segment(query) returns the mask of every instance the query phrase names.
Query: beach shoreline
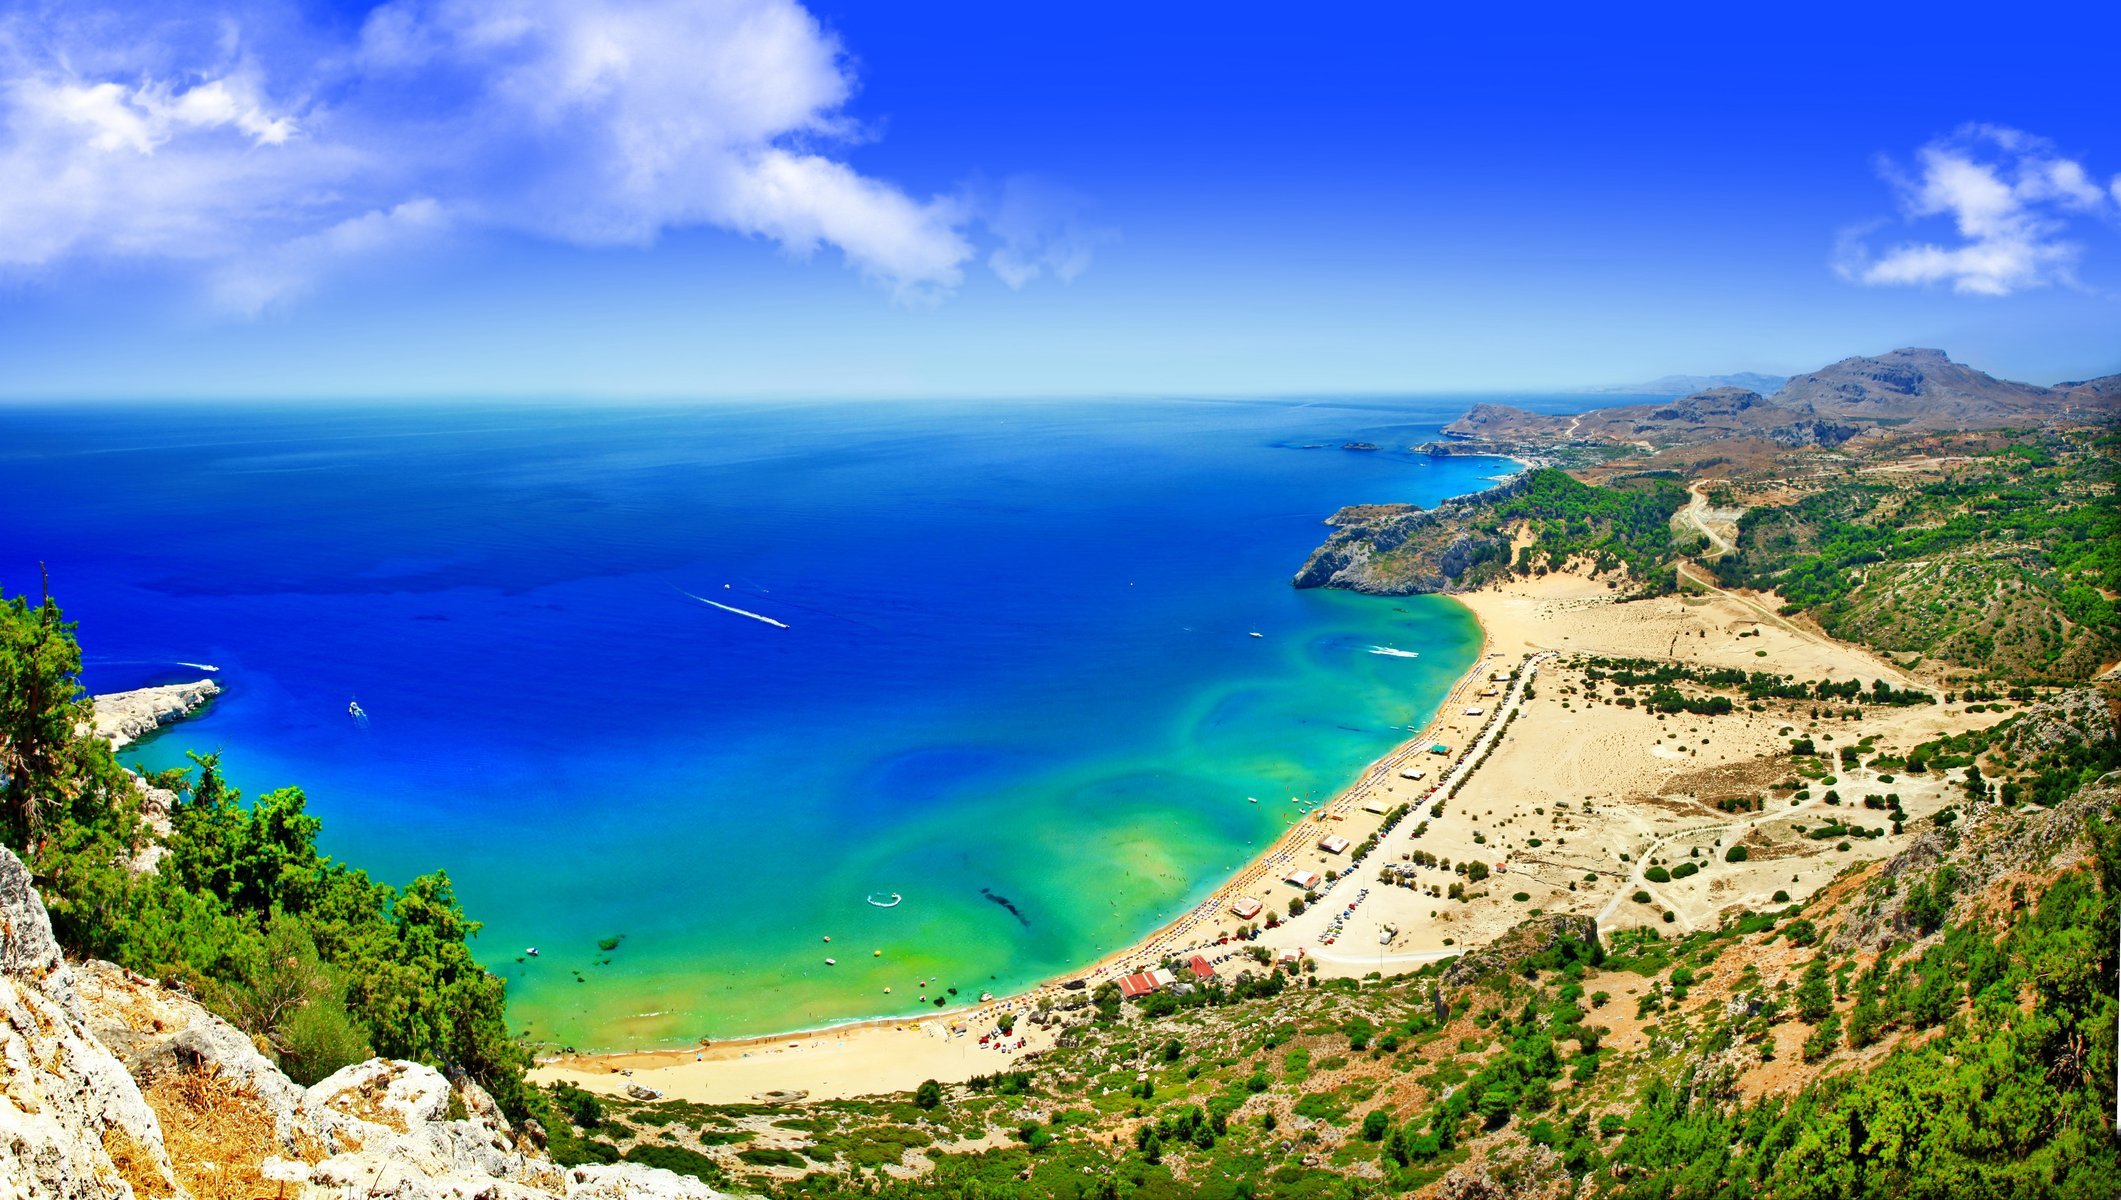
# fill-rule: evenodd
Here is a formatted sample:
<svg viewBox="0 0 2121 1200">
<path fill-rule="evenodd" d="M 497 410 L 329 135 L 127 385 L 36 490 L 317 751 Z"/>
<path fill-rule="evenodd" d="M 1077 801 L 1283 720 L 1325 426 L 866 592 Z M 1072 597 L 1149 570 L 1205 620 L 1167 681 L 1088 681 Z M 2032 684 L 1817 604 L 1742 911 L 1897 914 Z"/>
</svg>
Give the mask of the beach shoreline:
<svg viewBox="0 0 2121 1200">
<path fill-rule="evenodd" d="M 1450 714 L 1497 667 L 1492 634 L 1479 609 L 1457 596 L 1446 596 L 1472 616 L 1481 638 L 1471 665 L 1445 692 L 1421 729 L 1364 766 L 1351 782 L 1296 820 L 1186 910 L 1123 947 L 1017 991 L 988 1000 L 905 1017 L 871 1017 L 776 1033 L 703 1040 L 697 1045 L 540 1056 L 533 1077 L 539 1082 L 566 1081 L 591 1087 L 601 1080 L 609 1091 L 639 1070 L 664 1075 L 683 1067 L 746 1062 L 753 1054 L 783 1056 L 810 1048 L 845 1047 L 872 1036 L 940 1031 L 947 1042 L 952 1027 L 967 1028 L 997 1020 L 1005 1013 L 1027 1018 L 1039 1001 L 1071 994 L 1086 997 L 1097 986 L 1135 969 L 1152 967 L 1170 953 L 1171 939 L 1211 917 L 1244 927 L 1229 907 L 1240 891 L 1281 883 L 1268 869 L 1275 862 L 1294 862 L 1294 853 L 1329 830 L 1358 845 L 1385 821 L 1386 813 L 1354 812 L 1355 827 L 1348 827 L 1354 803 L 1417 755 L 1443 730 L 1463 727 Z M 656 1089 L 674 1097 L 709 1102 L 736 1102 L 756 1095 L 665 1078 L 656 1081 Z M 1018 1026 L 1026 1055 L 1050 1046 L 1060 1027 Z M 1462 759 L 1455 756 L 1439 768 L 1430 791 L 1438 789 Z M 1353 878 L 1357 863 L 1343 862 L 1342 878 Z M 1084 986 L 1069 990 L 1068 983 L 1081 980 Z M 935 1056 L 939 1067 L 949 1056 Z M 1327 818 L 1344 827 L 1327 827 Z"/>
<path fill-rule="evenodd" d="M 1801 705 L 1668 717 L 1591 685 L 1580 656 L 1660 660 L 1712 668 L 1769 668 L 1806 680 L 1905 678 L 1899 665 L 1776 614 L 1778 601 L 1702 586 L 1650 599 L 1625 600 L 1611 582 L 1566 569 L 1454 597 L 1480 627 L 1481 651 L 1416 735 L 1374 761 L 1315 814 L 1295 823 L 1171 922 L 1077 970 L 975 1006 L 683 1048 L 544 1059 L 533 1077 L 621 1095 L 631 1085 L 697 1103 L 743 1103 L 765 1093 L 801 1091 L 812 1100 L 908 1091 L 928 1078 L 948 1084 L 1015 1068 L 1086 1019 L 1089 990 L 1172 956 L 1182 966 L 1200 944 L 1222 978 L 1254 965 L 1236 955 L 1252 946 L 1326 977 L 1407 971 L 1481 946 L 1528 917 L 1569 912 L 1595 919 L 1603 932 L 1640 927 L 1684 933 L 1719 921 L 1724 913 L 1802 899 L 1849 865 L 1898 852 L 1926 817 L 1951 803 L 1941 779 L 1879 778 L 1874 771 L 1843 767 L 1842 786 L 1892 786 L 1905 799 L 1911 830 L 1835 844 L 1806 837 L 1804 822 L 1846 811 L 1824 796 L 1801 796 L 1735 817 L 1725 798 L 1760 795 L 1792 771 L 1788 733 L 1808 721 Z M 1828 741 L 1868 737 L 1899 747 L 2001 717 L 1939 704 L 1812 717 L 1809 727 Z M 1286 911 L 1282 874 L 1293 868 L 1323 873 L 1329 864 L 1341 872 L 1306 910 L 1243 942 L 1215 942 L 1241 924 L 1225 905 L 1240 893 Z M 1384 817 L 1355 803 L 1359 797 L 1380 808 L 1418 804 L 1358 866 L 1315 842 L 1330 831 L 1358 845 Z M 1644 877 L 1652 855 L 1674 853 L 1717 865 L 1683 881 Z M 1755 845 L 1752 862 L 1725 863 L 1726 840 Z M 1410 760 L 1424 764 L 1424 778 L 1410 781 L 1398 773 Z M 1018 1021 L 1006 1040 L 995 1035 L 1005 1013 Z M 1454 752 L 1432 759 L 1423 748 L 1434 739 Z M 1491 867 L 1492 875 L 1464 873 L 1473 862 Z"/>
</svg>

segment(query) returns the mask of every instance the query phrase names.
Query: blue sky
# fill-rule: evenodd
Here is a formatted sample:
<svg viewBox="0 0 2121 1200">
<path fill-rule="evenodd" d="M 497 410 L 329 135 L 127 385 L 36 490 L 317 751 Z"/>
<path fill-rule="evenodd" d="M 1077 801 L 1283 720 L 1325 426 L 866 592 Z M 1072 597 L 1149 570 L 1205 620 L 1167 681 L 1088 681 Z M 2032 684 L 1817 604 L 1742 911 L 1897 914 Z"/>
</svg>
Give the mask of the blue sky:
<svg viewBox="0 0 2121 1200">
<path fill-rule="evenodd" d="M 1639 12 L 1440 13 L 1409 5 L 878 4 L 774 0 L 395 0 L 389 5 L 4 6 L 0 31 L 0 393 L 18 396 L 838 395 L 1229 394 L 1539 389 L 1724 370 L 1802 371 L 1846 355 L 1932 344 L 1996 373 L 2043 382 L 2121 371 L 2121 100 L 2087 48 L 2121 44 L 2121 18 L 2092 6 L 1744 13 L 1710 5 Z"/>
</svg>

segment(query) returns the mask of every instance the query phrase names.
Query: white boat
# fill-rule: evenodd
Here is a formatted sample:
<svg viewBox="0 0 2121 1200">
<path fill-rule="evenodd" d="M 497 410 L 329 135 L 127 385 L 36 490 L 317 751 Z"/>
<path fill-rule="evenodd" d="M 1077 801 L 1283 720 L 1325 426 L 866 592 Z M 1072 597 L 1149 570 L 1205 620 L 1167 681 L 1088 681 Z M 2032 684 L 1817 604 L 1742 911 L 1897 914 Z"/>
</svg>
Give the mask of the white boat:
<svg viewBox="0 0 2121 1200">
<path fill-rule="evenodd" d="M 1249 636 L 1253 638 L 1263 638 L 1263 633 L 1255 631 L 1249 633 Z"/>
<path fill-rule="evenodd" d="M 836 958 L 827 957 L 824 961 L 826 965 L 831 966 L 836 965 Z"/>
</svg>

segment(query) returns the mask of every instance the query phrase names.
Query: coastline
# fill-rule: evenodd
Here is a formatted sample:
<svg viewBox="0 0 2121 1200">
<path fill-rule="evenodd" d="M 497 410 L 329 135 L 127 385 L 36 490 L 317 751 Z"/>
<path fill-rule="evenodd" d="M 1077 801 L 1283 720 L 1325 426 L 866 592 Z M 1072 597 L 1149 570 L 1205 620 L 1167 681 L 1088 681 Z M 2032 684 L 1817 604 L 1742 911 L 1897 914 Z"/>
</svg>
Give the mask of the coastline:
<svg viewBox="0 0 2121 1200">
<path fill-rule="evenodd" d="M 1269 911 L 1281 911 L 1284 884 L 1272 867 L 1290 870 L 1298 852 L 1330 830 L 1358 846 L 1384 823 L 1385 814 L 1362 811 L 1355 801 L 1401 781 L 1394 774 L 1442 735 L 1464 730 L 1466 718 L 1452 713 L 1497 666 L 1494 634 L 1480 610 L 1459 596 L 1447 596 L 1471 616 L 1481 636 L 1472 663 L 1443 695 L 1421 729 L 1366 765 L 1352 782 L 1295 821 L 1183 912 L 1124 947 L 1013 993 L 914 1017 L 876 1017 L 777 1033 L 704 1041 L 696 1046 L 539 1057 L 531 1078 L 542 1084 L 561 1080 L 608 1093 L 630 1085 L 649 1087 L 669 1097 L 707 1103 L 736 1103 L 779 1091 L 856 1095 L 911 1088 L 926 1078 L 957 1083 L 980 1073 L 1007 1069 L 1015 1053 L 980 1055 L 965 1031 L 993 1025 L 1006 1014 L 1029 1019 L 1041 1002 L 1085 998 L 1099 984 L 1135 970 L 1148 970 L 1175 951 L 1181 956 L 1245 925 L 1228 907 L 1242 893 L 1255 893 Z M 806 1068 L 831 1067 L 838 1084 L 790 1090 L 765 1081 L 766 1072 L 784 1070 L 791 1055 L 804 1057 Z M 1025 1022 L 1009 1041 L 1021 1038 L 1023 1056 L 1051 1047 L 1066 1024 Z M 1419 791 L 1433 793 L 1473 754 L 1453 755 Z M 1178 936 L 1210 922 L 1215 930 L 1179 948 Z M 1354 878 L 1356 862 L 1340 861 L 1341 878 Z"/>
<path fill-rule="evenodd" d="M 1668 718 L 1642 707 L 1592 700 L 1574 653 L 1753 669 L 1765 660 L 1798 678 L 1857 680 L 1898 675 L 1894 664 L 1802 625 L 1776 619 L 1759 601 L 1718 589 L 1622 603 L 1605 582 L 1564 570 L 1455 597 L 1480 627 L 1481 655 L 1446 695 L 1421 733 L 1379 758 L 1322 808 L 1328 819 L 1296 822 L 1191 908 L 1132 944 L 1066 975 L 977 1006 L 674 1050 L 544 1059 L 533 1077 L 621 1095 L 629 1085 L 700 1103 L 739 1103 L 776 1091 L 826 1100 L 909 1090 L 928 1078 L 945 1084 L 1016 1068 L 1090 1014 L 1065 1008 L 1039 1015 L 1040 1003 L 1079 1004 L 1089 989 L 1065 989 L 1071 978 L 1100 983 L 1238 925 L 1222 904 L 1242 891 L 1279 910 L 1294 893 L 1279 878 L 1291 866 L 1344 872 L 1308 910 L 1247 943 L 1334 977 L 1405 971 L 1479 947 L 1530 916 L 1570 913 L 1593 919 L 1604 932 L 1644 926 L 1683 933 L 1714 924 L 1731 908 L 1757 908 L 1816 892 L 1850 865 L 1895 854 L 1915 833 L 1837 844 L 1807 838 L 1800 823 L 1842 811 L 1820 796 L 1734 818 L 1716 799 L 1759 792 L 1791 772 L 1786 724 L 1802 723 L 1801 709 Z M 1412 804 L 1442 786 L 1451 792 L 1440 813 L 1410 813 L 1358 868 L 1308 841 L 1329 829 L 1358 844 L 1378 819 L 1353 802 L 1369 793 Z M 1966 725 L 1970 714 L 1942 705 L 1868 711 L 1840 737 L 1871 735 L 1902 748 Z M 1891 785 L 1904 797 L 1911 824 L 1951 803 L 1941 780 L 1887 779 L 1844 767 L 1843 785 Z M 1718 865 L 1685 882 L 1644 877 L 1651 856 L 1676 847 Z M 1416 782 L 1399 778 L 1396 766 L 1434 737 L 1460 752 Z M 1724 864 L 1722 842 L 1737 837 L 1763 848 L 1749 865 Z M 978 1044 L 1006 1012 L 1020 1019 L 1004 1051 Z M 1435 860 L 1493 865 L 1486 881 L 1435 867 Z M 1507 687 L 1484 677 L 1506 667 L 1515 677 Z M 1216 963 L 1226 977 L 1249 962 Z M 1443 888 L 1464 881 L 1463 901 Z"/>
<path fill-rule="evenodd" d="M 114 751 L 120 750 L 171 725 L 196 716 L 221 693 L 221 686 L 210 678 L 190 682 L 162 685 L 91 696 L 91 727 L 94 734 L 108 742 Z"/>
</svg>

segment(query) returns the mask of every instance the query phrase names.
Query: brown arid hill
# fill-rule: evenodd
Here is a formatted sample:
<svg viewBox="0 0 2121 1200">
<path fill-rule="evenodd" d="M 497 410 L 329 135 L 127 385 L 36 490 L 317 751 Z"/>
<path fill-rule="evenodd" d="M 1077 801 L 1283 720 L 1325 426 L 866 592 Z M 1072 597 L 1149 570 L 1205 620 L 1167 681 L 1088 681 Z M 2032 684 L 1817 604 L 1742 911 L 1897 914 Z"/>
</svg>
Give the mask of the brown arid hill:
<svg viewBox="0 0 2121 1200">
<path fill-rule="evenodd" d="M 1906 348 L 1875 357 L 1852 357 L 1790 380 L 1774 399 L 1779 406 L 1833 420 L 1857 423 L 1901 424 L 1934 429 L 1957 429 L 2005 426 L 2041 420 L 2061 406 L 2065 395 L 2057 389 L 1999 379 L 1952 360 L 1940 349 Z"/>
<path fill-rule="evenodd" d="M 1765 437 L 1785 445 L 1834 444 L 1860 432 L 1860 426 L 1821 421 L 1807 411 L 1794 410 L 1746 388 L 1718 387 L 1660 403 L 1622 406 L 1563 416 L 1534 413 L 1504 405 L 1482 404 L 1443 429 L 1447 436 L 1497 443 L 1588 443 L 1650 449 L 1713 442 L 1739 437 Z"/>
<path fill-rule="evenodd" d="M 1499 404 L 1479 404 L 1443 429 L 1447 438 L 1520 453 L 1574 445 L 1630 448 L 1646 451 L 1749 437 L 1765 438 L 1786 446 L 1836 445 L 1867 432 L 1886 430 L 1958 430 L 2030 426 L 2052 421 L 2084 421 L 2121 416 L 2121 375 L 2048 387 L 1999 379 L 1950 359 L 1942 350 L 1909 348 L 1874 357 L 1852 357 L 1790 380 L 1771 397 L 1733 386 L 1714 388 L 1662 403 L 1630 405 L 1562 415 L 1538 413 Z"/>
</svg>

